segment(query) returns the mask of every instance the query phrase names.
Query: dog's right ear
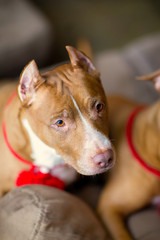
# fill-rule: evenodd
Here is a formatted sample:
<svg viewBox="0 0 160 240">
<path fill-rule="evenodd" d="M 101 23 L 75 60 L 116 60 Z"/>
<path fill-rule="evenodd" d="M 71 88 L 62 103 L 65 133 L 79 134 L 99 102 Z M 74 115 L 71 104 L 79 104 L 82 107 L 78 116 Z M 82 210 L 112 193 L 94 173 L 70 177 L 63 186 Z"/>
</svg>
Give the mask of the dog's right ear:
<svg viewBox="0 0 160 240">
<path fill-rule="evenodd" d="M 18 88 L 18 94 L 22 103 L 25 105 L 29 106 L 33 101 L 35 98 L 36 91 L 38 88 L 44 81 L 41 76 L 35 61 L 33 59 L 24 69 L 21 74 L 19 83 Z"/>
<path fill-rule="evenodd" d="M 135 78 L 138 80 L 142 80 L 143 81 L 147 80 L 152 81 L 154 85 L 156 90 L 159 92 L 160 92 L 160 70 L 156 71 L 148 75 L 143 76 Z"/>
</svg>

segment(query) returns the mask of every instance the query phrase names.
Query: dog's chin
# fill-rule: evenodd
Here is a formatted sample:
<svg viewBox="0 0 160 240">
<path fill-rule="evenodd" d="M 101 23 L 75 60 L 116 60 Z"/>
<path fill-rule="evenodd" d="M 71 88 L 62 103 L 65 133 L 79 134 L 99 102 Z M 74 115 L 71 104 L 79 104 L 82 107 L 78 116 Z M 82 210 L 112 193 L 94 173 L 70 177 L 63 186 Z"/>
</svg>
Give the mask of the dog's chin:
<svg viewBox="0 0 160 240">
<path fill-rule="evenodd" d="M 114 163 L 113 163 L 108 166 L 104 168 L 99 168 L 97 167 L 93 168 L 93 167 L 89 169 L 89 167 L 86 171 L 86 169 L 76 169 L 78 173 L 83 174 L 81 175 L 91 176 L 103 173 L 109 171 L 114 165 Z"/>
<path fill-rule="evenodd" d="M 102 167 L 92 164 L 82 164 L 80 160 L 78 164 L 77 163 L 78 161 L 74 163 L 73 160 L 72 160 L 68 158 L 66 159 L 65 157 L 65 163 L 67 166 L 72 168 L 76 170 L 79 174 L 89 176 L 91 176 L 103 173 L 108 171 L 112 168 L 113 168 L 115 163 L 115 159 L 113 159 L 113 161 L 109 163 L 106 167 Z"/>
</svg>

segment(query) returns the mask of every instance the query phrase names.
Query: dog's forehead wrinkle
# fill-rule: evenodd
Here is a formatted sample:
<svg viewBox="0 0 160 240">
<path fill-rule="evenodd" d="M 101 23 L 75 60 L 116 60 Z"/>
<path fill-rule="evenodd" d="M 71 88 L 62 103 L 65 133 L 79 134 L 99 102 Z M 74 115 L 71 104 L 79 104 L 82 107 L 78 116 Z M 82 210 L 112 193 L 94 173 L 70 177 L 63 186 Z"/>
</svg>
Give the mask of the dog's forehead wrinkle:
<svg viewBox="0 0 160 240">
<path fill-rule="evenodd" d="M 56 82 L 62 81 L 64 84 L 64 86 L 66 86 L 69 88 L 80 87 L 87 88 L 93 86 L 93 84 L 96 84 L 96 86 L 98 82 L 96 78 L 92 76 L 81 68 L 76 69 L 73 70 L 69 63 L 64 65 L 60 66 L 51 71 L 44 73 L 44 77 L 45 75 L 47 79 L 48 77 L 48 83 L 52 84 Z"/>
<path fill-rule="evenodd" d="M 63 69 L 62 67 L 59 67 L 54 70 L 49 73 L 51 74 L 48 74 L 48 78 L 53 77 L 51 78 L 55 81 L 59 81 L 59 80 L 64 82 L 66 85 L 70 85 L 74 84 L 74 81 L 72 81 L 72 77 L 74 74 L 73 70 L 72 72 L 68 65 L 66 68 L 66 65 L 63 65 Z"/>
</svg>

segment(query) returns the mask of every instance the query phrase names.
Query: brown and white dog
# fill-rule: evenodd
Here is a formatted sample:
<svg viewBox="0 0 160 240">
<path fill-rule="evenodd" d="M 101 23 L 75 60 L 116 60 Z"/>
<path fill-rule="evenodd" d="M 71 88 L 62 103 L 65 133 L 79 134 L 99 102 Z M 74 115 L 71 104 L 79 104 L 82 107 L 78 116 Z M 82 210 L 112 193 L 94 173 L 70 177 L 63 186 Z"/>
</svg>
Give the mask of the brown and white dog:
<svg viewBox="0 0 160 240">
<path fill-rule="evenodd" d="M 0 124 L 4 127 L 0 131 L 0 196 L 5 192 L 10 190 L 14 187 L 17 176 L 22 169 L 29 169 L 29 166 L 22 161 L 17 160 L 16 154 L 24 159 L 28 159 L 28 161 L 39 167 L 41 172 L 49 172 L 54 176 L 58 177 L 67 183 L 74 181 L 76 171 L 85 175 L 93 175 L 101 173 L 111 168 L 114 163 L 114 153 L 111 142 L 108 137 L 108 129 L 107 125 L 108 117 L 106 97 L 102 87 L 99 74 L 91 61 L 86 55 L 72 47 L 66 46 L 71 62 L 66 64 L 61 65 L 48 72 L 40 73 L 34 60 L 29 63 L 24 69 L 21 75 L 16 94 L 10 99 L 8 104 L 6 104 L 10 96 L 16 89 L 16 83 L 10 83 L 1 85 L 0 92 Z M 4 142 L 4 134 L 6 139 Z M 6 141 L 10 147 L 7 146 Z"/>
<path fill-rule="evenodd" d="M 131 240 L 132 238 L 128 232 L 125 225 L 124 220 L 131 213 L 147 205 L 158 195 L 160 195 L 160 100 L 149 106 L 146 106 L 141 108 L 137 108 L 138 104 L 123 98 L 117 97 L 108 97 L 109 109 L 109 127 L 111 131 L 111 135 L 115 140 L 115 144 L 117 159 L 117 163 L 113 170 L 109 181 L 105 187 L 100 198 L 98 209 L 99 214 L 115 240 Z M 160 93 L 160 70 L 147 76 L 141 77 L 138 80 L 152 80 L 156 88 Z"/>
</svg>

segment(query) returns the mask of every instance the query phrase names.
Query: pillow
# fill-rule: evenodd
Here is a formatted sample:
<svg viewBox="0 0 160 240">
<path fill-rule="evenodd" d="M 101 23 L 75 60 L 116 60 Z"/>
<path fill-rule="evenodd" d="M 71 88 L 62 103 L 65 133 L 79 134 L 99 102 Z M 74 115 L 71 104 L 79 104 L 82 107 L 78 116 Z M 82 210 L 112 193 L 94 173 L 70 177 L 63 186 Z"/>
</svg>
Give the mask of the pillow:
<svg viewBox="0 0 160 240">
<path fill-rule="evenodd" d="M 9 240 L 13 239 L 20 240 L 26 240 L 30 239 L 37 240 L 93 240 L 102 240 L 106 239 L 105 232 L 89 207 L 79 199 L 64 191 L 42 185 L 27 185 L 22 187 L 16 188 L 4 196 L 0 201 L 0 240 Z"/>
</svg>

